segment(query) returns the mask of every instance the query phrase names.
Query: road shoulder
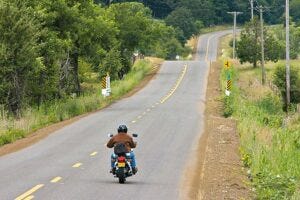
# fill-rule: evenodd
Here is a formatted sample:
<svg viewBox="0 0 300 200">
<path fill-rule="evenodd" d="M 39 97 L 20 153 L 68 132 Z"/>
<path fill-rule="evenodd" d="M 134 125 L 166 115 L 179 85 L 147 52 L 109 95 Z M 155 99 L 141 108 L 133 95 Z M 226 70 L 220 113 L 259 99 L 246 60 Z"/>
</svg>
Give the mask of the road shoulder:
<svg viewBox="0 0 300 200">
<path fill-rule="evenodd" d="M 235 119 L 225 118 L 222 115 L 223 104 L 221 100 L 220 77 L 222 63 L 212 63 L 209 75 L 206 95 L 205 124 L 205 128 L 198 143 L 198 147 L 193 150 L 191 161 L 185 170 L 183 182 L 181 186 L 182 192 L 181 190 L 180 199 L 251 199 L 251 193 L 246 181 L 248 180 L 240 158 L 239 149 L 240 143 Z"/>
<path fill-rule="evenodd" d="M 207 91 L 205 118 L 205 130 L 207 137 L 206 147 L 204 153 L 203 151 L 197 152 L 205 155 L 199 184 L 199 190 L 197 193 L 197 199 L 250 199 L 250 191 L 246 184 L 247 179 L 239 153 L 239 147 L 240 143 L 235 119 L 225 118 L 222 115 L 223 104 L 220 100 L 221 93 L 219 77 L 222 64 L 213 62 L 209 76 L 209 81 Z"/>
</svg>

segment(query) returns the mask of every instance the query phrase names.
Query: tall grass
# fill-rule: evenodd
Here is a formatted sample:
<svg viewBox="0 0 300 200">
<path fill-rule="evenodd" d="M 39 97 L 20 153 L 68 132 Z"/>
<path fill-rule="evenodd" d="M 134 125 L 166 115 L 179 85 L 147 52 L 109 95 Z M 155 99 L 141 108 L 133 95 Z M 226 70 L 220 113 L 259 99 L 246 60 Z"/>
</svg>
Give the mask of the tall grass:
<svg viewBox="0 0 300 200">
<path fill-rule="evenodd" d="M 88 93 L 87 95 L 73 98 L 71 97 L 57 101 L 42 104 L 39 108 L 29 108 L 25 110 L 21 119 L 7 118 L 3 109 L 1 109 L 0 122 L 0 146 L 10 143 L 25 137 L 29 134 L 39 129 L 52 124 L 72 118 L 79 115 L 97 110 L 102 108 L 114 101 L 120 98 L 135 87 L 151 70 L 151 63 L 145 60 L 141 60 L 136 63 L 132 69 L 123 80 L 115 81 L 111 83 L 112 91 L 112 95 L 108 98 L 103 97 L 100 90 L 93 93 Z M 101 88 L 100 86 L 96 86 L 96 88 Z"/>
<path fill-rule="evenodd" d="M 243 161 L 246 167 L 249 167 L 249 176 L 256 191 L 258 199 L 300 199 L 300 124 L 300 120 L 296 118 L 292 123 L 284 124 L 286 115 L 282 110 L 282 104 L 281 97 L 277 96 L 273 91 L 266 86 L 262 86 L 259 82 L 258 69 L 254 69 L 237 66 L 233 71 L 234 75 L 233 94 L 230 98 L 224 97 L 224 116 L 230 110 L 231 114 L 238 122 L 238 131 L 240 135 L 241 142 L 240 153 L 241 151 Z M 222 72 L 221 81 L 225 84 L 225 79 L 224 72 Z"/>
</svg>

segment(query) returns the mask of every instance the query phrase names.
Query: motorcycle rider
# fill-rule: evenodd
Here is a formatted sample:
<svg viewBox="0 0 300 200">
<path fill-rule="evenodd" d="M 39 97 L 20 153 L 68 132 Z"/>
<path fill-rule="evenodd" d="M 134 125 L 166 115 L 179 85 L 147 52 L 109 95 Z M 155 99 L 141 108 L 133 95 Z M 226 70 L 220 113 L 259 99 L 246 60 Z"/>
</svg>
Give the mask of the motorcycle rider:
<svg viewBox="0 0 300 200">
<path fill-rule="evenodd" d="M 117 130 L 118 130 L 118 134 L 114 136 L 108 141 L 107 146 L 109 148 L 113 148 L 116 144 L 120 143 L 124 143 L 127 149 L 126 156 L 130 157 L 130 162 L 132 169 L 132 173 L 135 174 L 136 174 L 138 170 L 136 166 L 135 155 L 131 148 L 136 148 L 136 142 L 134 142 L 132 137 L 126 133 L 129 131 L 126 125 L 120 125 Z M 117 155 L 113 153 L 111 156 L 111 173 L 115 174 L 115 170 L 114 163 L 116 162 L 117 156 Z"/>
</svg>

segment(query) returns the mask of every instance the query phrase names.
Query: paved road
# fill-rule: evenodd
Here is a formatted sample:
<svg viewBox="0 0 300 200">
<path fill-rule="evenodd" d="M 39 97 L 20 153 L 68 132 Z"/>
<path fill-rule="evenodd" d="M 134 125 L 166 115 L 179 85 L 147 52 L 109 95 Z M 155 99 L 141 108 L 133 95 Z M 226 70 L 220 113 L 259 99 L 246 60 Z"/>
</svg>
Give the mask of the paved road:
<svg viewBox="0 0 300 200">
<path fill-rule="evenodd" d="M 58 200 L 63 199 L 72 200 L 76 199 L 80 200 L 119 199 L 137 200 L 178 199 L 179 193 L 179 188 L 183 170 L 189 158 L 191 149 L 200 137 L 203 126 L 203 113 L 209 60 L 216 60 L 216 52 L 219 37 L 230 32 L 218 32 L 200 37 L 196 61 L 168 61 L 164 63 L 157 76 L 143 89 L 133 96 L 122 100 L 99 112 L 90 115 L 72 124 L 67 126 L 34 145 L 15 153 L 0 157 L 0 200 L 25 199 Z M 123 123 L 127 124 L 131 132 L 139 134 L 137 150 L 135 150 L 139 169 L 137 176 L 128 179 L 126 185 L 120 185 L 109 172 L 109 161 L 111 151 L 104 146 L 108 139 L 106 134 L 115 132 L 118 125 Z"/>
</svg>

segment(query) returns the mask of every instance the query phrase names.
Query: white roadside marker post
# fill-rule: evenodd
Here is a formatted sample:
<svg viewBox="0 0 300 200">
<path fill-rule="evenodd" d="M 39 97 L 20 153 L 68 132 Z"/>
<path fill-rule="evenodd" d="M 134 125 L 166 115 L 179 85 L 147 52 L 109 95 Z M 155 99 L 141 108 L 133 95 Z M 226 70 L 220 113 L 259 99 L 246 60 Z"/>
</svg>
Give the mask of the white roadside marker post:
<svg viewBox="0 0 300 200">
<path fill-rule="evenodd" d="M 110 96 L 111 92 L 110 81 L 110 77 L 108 72 L 106 76 L 107 77 L 103 77 L 102 82 L 102 94 L 105 98 L 106 97 Z"/>
</svg>

